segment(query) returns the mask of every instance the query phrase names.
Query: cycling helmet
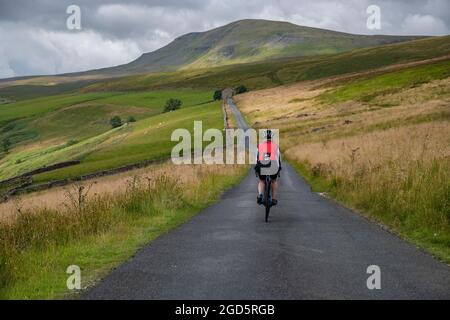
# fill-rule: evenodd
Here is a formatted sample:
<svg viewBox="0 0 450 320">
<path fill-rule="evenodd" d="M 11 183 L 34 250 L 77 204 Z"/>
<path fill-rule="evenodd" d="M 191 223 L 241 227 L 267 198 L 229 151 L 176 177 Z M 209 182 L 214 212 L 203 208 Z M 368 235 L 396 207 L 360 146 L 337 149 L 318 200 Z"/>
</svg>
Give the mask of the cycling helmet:
<svg viewBox="0 0 450 320">
<path fill-rule="evenodd" d="M 272 130 L 269 129 L 265 131 L 264 136 L 265 134 L 265 139 L 269 141 L 272 140 L 272 136 L 273 136 Z"/>
</svg>

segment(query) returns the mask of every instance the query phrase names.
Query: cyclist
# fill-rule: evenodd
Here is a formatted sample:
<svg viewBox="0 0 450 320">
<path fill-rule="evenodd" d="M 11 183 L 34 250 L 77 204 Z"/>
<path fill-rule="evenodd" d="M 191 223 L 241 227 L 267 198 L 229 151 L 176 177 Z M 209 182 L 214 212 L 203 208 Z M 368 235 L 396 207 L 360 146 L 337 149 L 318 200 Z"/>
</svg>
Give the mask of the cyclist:
<svg viewBox="0 0 450 320">
<path fill-rule="evenodd" d="M 257 155 L 255 169 L 256 174 L 259 179 L 257 189 L 258 190 L 257 201 L 258 205 L 263 203 L 263 194 L 264 192 L 266 175 L 270 175 L 272 180 L 272 205 L 277 205 L 278 177 L 280 176 L 281 166 L 281 155 L 279 147 L 276 143 L 272 142 L 273 135 L 271 130 L 267 130 L 265 133 L 265 141 L 258 145 Z"/>
</svg>

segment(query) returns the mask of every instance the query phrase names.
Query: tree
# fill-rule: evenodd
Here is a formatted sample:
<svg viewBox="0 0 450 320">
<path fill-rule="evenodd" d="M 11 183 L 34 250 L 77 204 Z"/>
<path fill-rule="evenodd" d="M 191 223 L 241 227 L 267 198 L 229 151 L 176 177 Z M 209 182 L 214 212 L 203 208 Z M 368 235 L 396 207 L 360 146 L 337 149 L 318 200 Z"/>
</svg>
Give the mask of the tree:
<svg viewBox="0 0 450 320">
<path fill-rule="evenodd" d="M 110 119 L 110 123 L 112 127 L 112 128 L 116 128 L 122 126 L 123 123 L 122 122 L 121 118 L 118 116 L 114 116 L 114 117 Z"/>
<path fill-rule="evenodd" d="M 128 120 L 129 123 L 136 122 L 136 118 L 135 120 L 134 116 L 130 116 L 129 115 Z"/>
<path fill-rule="evenodd" d="M 249 91 L 247 87 L 243 85 L 241 85 L 235 88 L 235 94 L 239 94 L 244 93 Z"/>
<path fill-rule="evenodd" d="M 214 101 L 221 100 L 222 100 L 222 91 L 220 90 L 216 90 L 214 93 L 213 97 Z"/>
<path fill-rule="evenodd" d="M 182 104 L 183 104 L 181 100 L 177 99 L 176 99 L 170 98 L 172 99 L 167 100 L 165 105 L 164 112 L 169 112 L 174 111 L 181 108 Z"/>
<path fill-rule="evenodd" d="M 2 141 L 2 146 L 3 150 L 5 153 L 9 153 L 10 148 L 12 143 L 11 142 L 8 138 L 4 138 Z"/>
</svg>

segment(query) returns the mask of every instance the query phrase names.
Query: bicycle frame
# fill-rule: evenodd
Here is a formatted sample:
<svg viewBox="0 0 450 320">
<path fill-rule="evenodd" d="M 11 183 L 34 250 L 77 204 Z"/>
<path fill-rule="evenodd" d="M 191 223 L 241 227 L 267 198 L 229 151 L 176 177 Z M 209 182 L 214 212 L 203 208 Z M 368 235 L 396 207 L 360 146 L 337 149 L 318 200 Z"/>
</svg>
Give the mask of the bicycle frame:
<svg viewBox="0 0 450 320">
<path fill-rule="evenodd" d="M 265 191 L 264 195 L 265 215 L 265 222 L 268 222 L 269 215 L 271 206 L 272 206 L 272 180 L 270 175 L 267 175 L 265 181 Z"/>
</svg>

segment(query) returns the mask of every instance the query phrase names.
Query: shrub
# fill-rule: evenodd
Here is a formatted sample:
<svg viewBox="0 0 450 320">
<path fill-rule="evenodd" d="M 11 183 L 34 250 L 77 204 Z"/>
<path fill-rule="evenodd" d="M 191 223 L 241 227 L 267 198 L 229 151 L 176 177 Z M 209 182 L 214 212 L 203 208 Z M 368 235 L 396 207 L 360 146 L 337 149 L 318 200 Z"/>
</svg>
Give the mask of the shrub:
<svg viewBox="0 0 450 320">
<path fill-rule="evenodd" d="M 239 94 L 244 93 L 249 91 L 247 87 L 243 85 L 241 85 L 239 86 L 234 89 L 235 93 L 235 94 Z"/>
<path fill-rule="evenodd" d="M 129 123 L 136 122 L 136 118 L 135 120 L 134 116 L 129 116 L 128 121 Z"/>
<path fill-rule="evenodd" d="M 167 100 L 165 105 L 164 112 L 167 112 L 174 111 L 181 108 L 182 104 L 183 104 L 181 100 L 177 99 L 176 99 L 170 98 L 172 99 Z"/>
<path fill-rule="evenodd" d="M 114 116 L 114 117 L 110 119 L 110 123 L 112 127 L 112 128 L 116 128 L 122 126 L 123 123 L 122 122 L 121 118 L 118 116 Z"/>
<path fill-rule="evenodd" d="M 220 90 L 216 90 L 214 93 L 213 97 L 214 101 L 222 100 L 222 91 Z"/>
</svg>

